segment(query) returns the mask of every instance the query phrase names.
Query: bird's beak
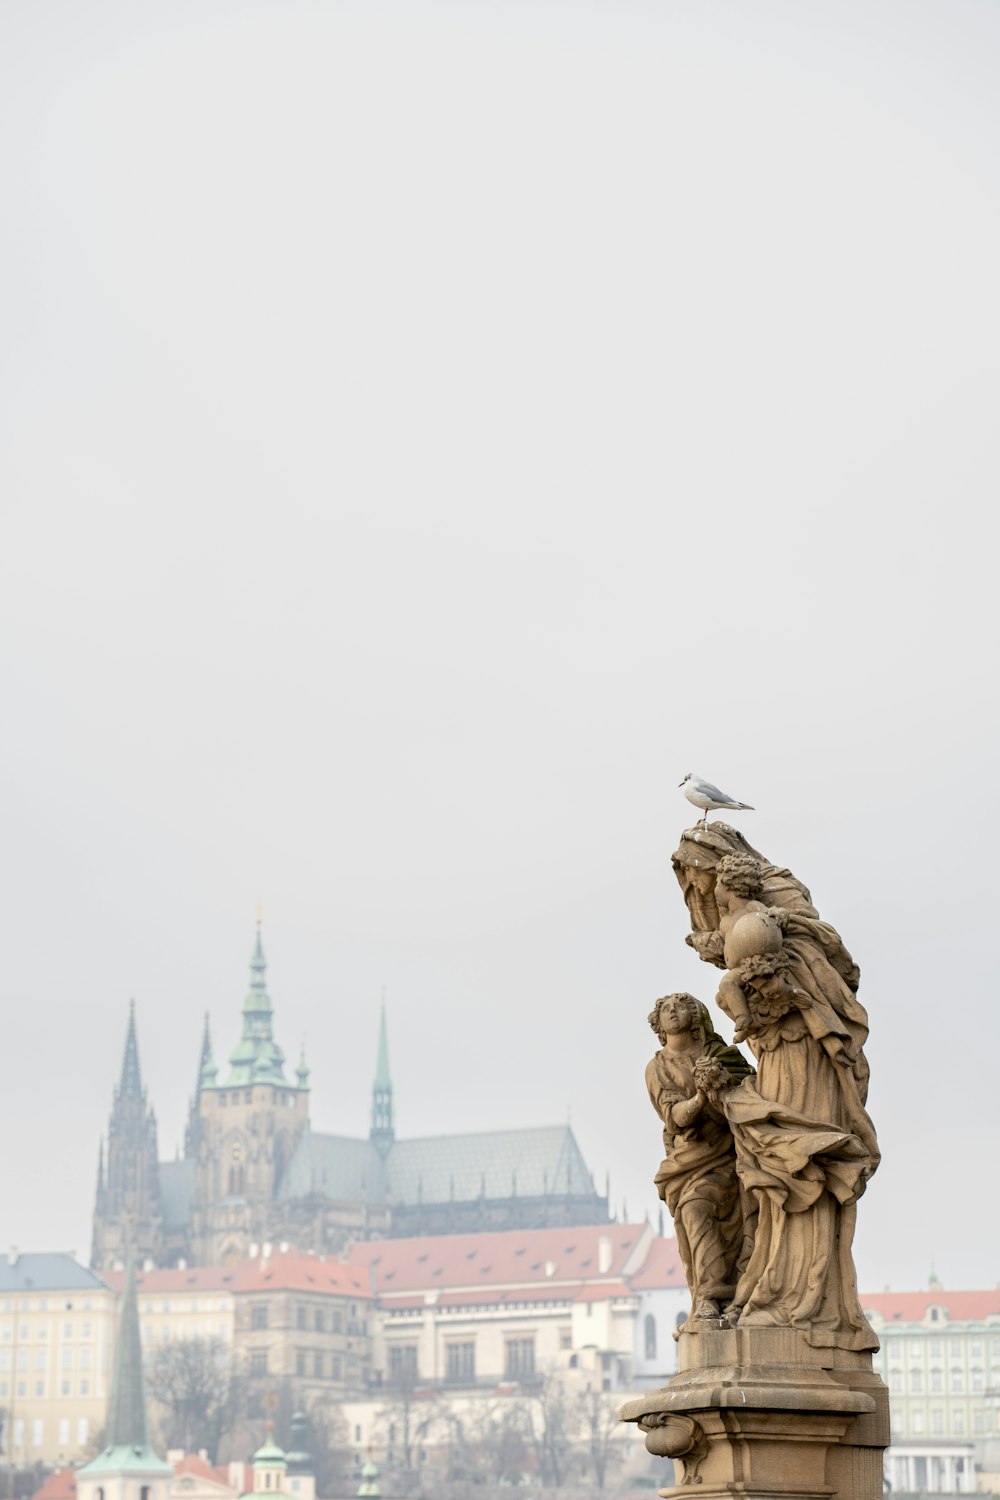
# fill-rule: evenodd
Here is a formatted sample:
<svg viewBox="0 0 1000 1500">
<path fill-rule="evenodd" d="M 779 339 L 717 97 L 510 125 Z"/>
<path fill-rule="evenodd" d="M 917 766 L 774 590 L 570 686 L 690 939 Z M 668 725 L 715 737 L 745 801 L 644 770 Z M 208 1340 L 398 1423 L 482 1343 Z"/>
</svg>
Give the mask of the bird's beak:
<svg viewBox="0 0 1000 1500">
<path fill-rule="evenodd" d="M 679 789 L 681 786 L 682 788 L 685 783 L 683 780 L 682 782 L 678 784 Z"/>
</svg>

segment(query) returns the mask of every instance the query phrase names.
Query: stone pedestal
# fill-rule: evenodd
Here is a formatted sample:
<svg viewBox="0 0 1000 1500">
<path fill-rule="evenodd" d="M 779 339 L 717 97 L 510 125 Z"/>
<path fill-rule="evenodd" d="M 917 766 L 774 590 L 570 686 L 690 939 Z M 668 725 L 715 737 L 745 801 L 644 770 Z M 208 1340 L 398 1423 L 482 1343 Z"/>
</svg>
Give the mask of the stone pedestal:
<svg viewBox="0 0 1000 1500">
<path fill-rule="evenodd" d="M 888 1389 L 872 1370 L 871 1354 L 813 1348 L 796 1329 L 773 1327 L 728 1328 L 723 1322 L 686 1324 L 679 1337 L 679 1373 L 666 1386 L 627 1403 L 621 1418 L 639 1424 L 650 1452 L 673 1459 L 680 1470 L 680 1482 L 659 1492 L 663 1496 L 718 1500 L 736 1495 L 774 1500 L 882 1500 L 882 1454 L 889 1441 Z"/>
</svg>

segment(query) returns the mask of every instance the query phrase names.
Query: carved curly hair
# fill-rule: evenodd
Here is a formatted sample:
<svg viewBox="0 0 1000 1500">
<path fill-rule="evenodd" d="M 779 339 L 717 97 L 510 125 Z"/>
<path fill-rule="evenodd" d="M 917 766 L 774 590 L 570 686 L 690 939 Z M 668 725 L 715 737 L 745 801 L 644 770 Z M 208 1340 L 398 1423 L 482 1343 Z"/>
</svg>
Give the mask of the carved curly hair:
<svg viewBox="0 0 1000 1500">
<path fill-rule="evenodd" d="M 739 974 L 744 983 L 749 983 L 756 979 L 765 979 L 779 976 L 787 972 L 787 965 L 780 954 L 761 954 L 749 956 L 739 964 Z"/>
<path fill-rule="evenodd" d="M 647 1019 L 651 1028 L 659 1039 L 659 1018 L 661 1007 L 667 1000 L 676 999 L 685 1001 L 690 1015 L 692 1028 L 700 1027 L 705 1035 L 710 1034 L 712 1030 L 710 1017 L 706 1006 L 695 997 L 687 992 L 676 992 L 657 999 Z"/>
<path fill-rule="evenodd" d="M 763 892 L 763 875 L 761 863 L 751 855 L 739 853 L 725 855 L 715 867 L 716 882 L 721 882 L 737 895 L 749 899 L 759 899 Z"/>
</svg>

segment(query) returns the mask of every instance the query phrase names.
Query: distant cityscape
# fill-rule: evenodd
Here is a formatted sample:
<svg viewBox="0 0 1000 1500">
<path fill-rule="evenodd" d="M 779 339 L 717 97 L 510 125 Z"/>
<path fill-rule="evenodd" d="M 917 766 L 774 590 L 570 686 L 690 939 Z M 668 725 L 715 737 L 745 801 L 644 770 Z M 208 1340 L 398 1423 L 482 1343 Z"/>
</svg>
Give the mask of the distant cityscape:
<svg viewBox="0 0 1000 1500">
<path fill-rule="evenodd" d="M 136 1014 L 130 1010 L 106 1139 L 100 1143 L 90 1268 L 61 1253 L 11 1251 L 0 1263 L 0 1430 L 6 1495 L 77 1500 L 75 1468 L 109 1452 L 109 1402 L 123 1381 L 120 1350 L 132 1315 L 146 1385 L 129 1410 L 149 1402 L 151 1458 L 172 1500 L 227 1500 L 262 1489 L 307 1500 L 357 1494 L 419 1494 L 454 1483 L 576 1485 L 625 1491 L 663 1483 L 662 1473 L 615 1415 L 628 1392 L 660 1386 L 677 1370 L 675 1333 L 691 1307 L 676 1243 L 659 1226 L 613 1222 L 568 1124 L 410 1140 L 397 1138 L 385 1012 L 377 1041 L 368 1134 L 354 1138 L 311 1132 L 309 1066 L 301 1056 L 291 1080 L 277 1040 L 259 923 L 239 1034 L 222 1077 L 206 1019 L 181 1159 L 159 1162 L 155 1113 L 143 1084 Z M 862 1305 L 882 1344 L 875 1363 L 890 1389 L 892 1431 L 885 1476 L 894 1494 L 1000 1492 L 1000 1291 L 948 1291 L 933 1278 L 926 1290 L 862 1294 Z M 88 1500 L 106 1500 L 101 1483 Z"/>
</svg>

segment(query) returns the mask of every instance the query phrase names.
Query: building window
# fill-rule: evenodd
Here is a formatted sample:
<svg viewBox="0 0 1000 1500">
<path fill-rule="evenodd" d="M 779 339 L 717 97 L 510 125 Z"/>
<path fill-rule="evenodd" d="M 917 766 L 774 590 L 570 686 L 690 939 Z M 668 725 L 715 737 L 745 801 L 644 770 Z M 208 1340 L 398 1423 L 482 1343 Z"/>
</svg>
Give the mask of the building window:
<svg viewBox="0 0 1000 1500">
<path fill-rule="evenodd" d="M 268 1360 L 267 1351 L 255 1351 L 250 1353 L 250 1374 L 254 1376 L 266 1375 L 268 1367 Z"/>
<path fill-rule="evenodd" d="M 79 1447 L 85 1447 L 89 1439 L 89 1418 L 81 1418 L 78 1420 L 77 1437 L 77 1442 Z M 98 1500 L 103 1500 L 103 1490 L 99 1492 Z"/>
<path fill-rule="evenodd" d="M 898 1393 L 902 1390 L 902 1379 L 900 1371 L 894 1369 L 890 1372 L 889 1381 L 889 1388 L 891 1392 Z"/>
<path fill-rule="evenodd" d="M 80 1380 L 79 1389 L 79 1393 L 82 1397 L 90 1395 L 90 1383 L 88 1379 L 85 1378 Z"/>
<path fill-rule="evenodd" d="M 965 1424 L 964 1421 L 964 1412 L 959 1409 L 955 1409 L 952 1415 L 953 1430 L 954 1434 L 960 1436 L 964 1435 Z"/>
<path fill-rule="evenodd" d="M 304 1351 L 300 1350 L 296 1352 L 296 1374 L 299 1376 L 304 1376 L 306 1372 L 306 1356 Z"/>
<path fill-rule="evenodd" d="M 415 1379 L 417 1375 L 417 1345 L 391 1345 L 388 1351 L 388 1368 L 390 1380 L 396 1382 L 403 1382 Z"/>
<path fill-rule="evenodd" d="M 475 1341 L 468 1342 L 450 1343 L 446 1345 L 446 1380 L 454 1382 L 469 1382 L 475 1379 Z"/>
<path fill-rule="evenodd" d="M 936 1408 L 931 1411 L 931 1429 L 933 1434 L 938 1435 L 943 1434 L 944 1428 L 942 1409 Z"/>
<path fill-rule="evenodd" d="M 342 1377 L 342 1357 L 338 1354 L 333 1354 L 331 1361 L 331 1372 L 333 1380 L 340 1380 Z"/>
<path fill-rule="evenodd" d="M 58 1421 L 58 1442 L 61 1448 L 69 1444 L 70 1421 L 66 1417 Z"/>
<path fill-rule="evenodd" d="M 314 1353 L 313 1372 L 315 1378 L 323 1378 L 324 1374 L 324 1358 L 321 1352 Z"/>
<path fill-rule="evenodd" d="M 923 1411 L 918 1409 L 912 1412 L 912 1429 L 913 1433 L 918 1435 L 923 1433 L 924 1429 L 924 1416 Z"/>
<path fill-rule="evenodd" d="M 515 1377 L 535 1374 L 535 1343 L 533 1338 L 507 1339 L 505 1346 L 505 1374 L 509 1377 Z"/>
<path fill-rule="evenodd" d="M 910 1372 L 910 1389 L 913 1394 L 922 1394 L 923 1389 L 922 1370 L 913 1368 Z"/>
<path fill-rule="evenodd" d="M 43 1445 L 43 1420 L 35 1418 L 32 1423 L 32 1446 L 37 1448 Z"/>
<path fill-rule="evenodd" d="M 343 1315 L 341 1309 L 335 1308 L 332 1313 L 332 1330 L 335 1334 L 339 1334 L 343 1332 Z"/>
<path fill-rule="evenodd" d="M 964 1389 L 962 1372 L 956 1369 L 951 1371 L 951 1390 L 953 1394 L 962 1394 Z"/>
<path fill-rule="evenodd" d="M 985 1412 L 981 1409 L 976 1409 L 973 1415 L 973 1426 L 974 1432 L 978 1435 L 984 1434 L 986 1430 Z"/>
<path fill-rule="evenodd" d="M 307 1309 L 304 1305 L 298 1304 L 296 1311 L 296 1327 L 300 1330 L 305 1330 L 307 1326 Z"/>
<path fill-rule="evenodd" d="M 933 1393 L 940 1393 L 943 1389 L 943 1374 L 941 1370 L 936 1369 L 931 1371 L 930 1380 L 930 1388 Z"/>
<path fill-rule="evenodd" d="M 264 1330 L 268 1328 L 268 1314 L 269 1310 L 267 1304 L 254 1304 L 251 1309 L 251 1330 Z"/>
<path fill-rule="evenodd" d="M 651 1313 L 647 1313 L 644 1320 L 644 1347 L 646 1360 L 655 1360 L 657 1356 L 657 1330 L 655 1316 Z"/>
<path fill-rule="evenodd" d="M 323 1308 L 316 1307 L 314 1315 L 314 1327 L 316 1332 L 325 1332 L 325 1320 Z"/>
</svg>

